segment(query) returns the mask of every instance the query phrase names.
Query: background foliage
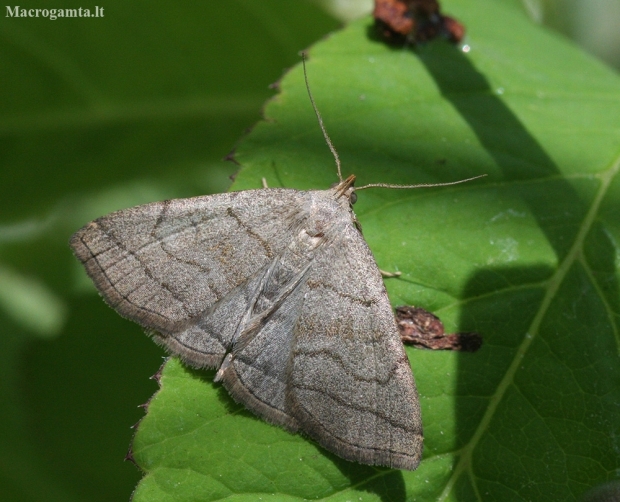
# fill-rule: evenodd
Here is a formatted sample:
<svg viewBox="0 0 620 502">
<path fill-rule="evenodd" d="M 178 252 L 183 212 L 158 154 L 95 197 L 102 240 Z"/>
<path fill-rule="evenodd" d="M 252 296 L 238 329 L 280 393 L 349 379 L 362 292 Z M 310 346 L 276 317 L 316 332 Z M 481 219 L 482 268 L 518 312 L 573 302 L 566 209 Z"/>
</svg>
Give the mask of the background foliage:
<svg viewBox="0 0 620 502">
<path fill-rule="evenodd" d="M 414 51 L 388 48 L 368 37 L 368 20 L 362 20 L 314 47 L 309 65 L 312 88 L 347 172 L 355 172 L 362 183 L 447 181 L 484 172 L 490 175 L 483 182 L 426 192 L 362 191 L 356 210 L 382 269 L 401 269 L 404 278 L 387 283 L 393 303 L 418 304 L 440 313 L 451 329 L 476 329 L 485 335 L 485 347 L 475 355 L 409 351 L 422 398 L 426 438 L 424 463 L 414 474 L 364 467 L 336 459 L 302 438 L 264 424 L 231 402 L 207 372 L 192 372 L 173 361 L 164 370 L 162 385 L 136 438 L 135 459 L 150 473 L 136 493 L 136 500 L 211 500 L 231 496 L 240 501 L 260 497 L 383 500 L 574 500 L 591 487 L 617 478 L 620 399 L 617 268 L 619 233 L 620 84 L 617 75 L 529 21 L 517 1 L 445 2 L 445 10 L 466 23 L 471 51 L 466 55 L 440 42 Z M 0 480 L 9 500 L 126 500 L 141 475 L 128 463 L 121 463 L 132 433 L 126 428 L 144 415 L 134 405 L 146 401 L 157 388 L 145 378 L 159 367 L 161 350 L 102 303 L 65 247 L 71 232 L 105 212 L 143 202 L 223 190 L 235 165 L 221 161 L 247 126 L 257 121 L 271 82 L 298 60 L 297 52 L 337 26 L 334 21 L 308 3 L 236 1 L 234 9 L 208 3 L 184 6 L 138 2 L 106 5 L 106 20 L 0 20 L 2 85 L 6 98 L 0 105 L 0 201 L 0 314 L 2 321 L 0 391 Z M 333 162 L 317 128 L 297 67 L 282 83 L 281 94 L 266 107 L 266 118 L 238 147 L 236 158 L 244 167 L 234 188 L 257 186 L 264 175 L 272 186 L 324 188 L 334 181 Z"/>
</svg>

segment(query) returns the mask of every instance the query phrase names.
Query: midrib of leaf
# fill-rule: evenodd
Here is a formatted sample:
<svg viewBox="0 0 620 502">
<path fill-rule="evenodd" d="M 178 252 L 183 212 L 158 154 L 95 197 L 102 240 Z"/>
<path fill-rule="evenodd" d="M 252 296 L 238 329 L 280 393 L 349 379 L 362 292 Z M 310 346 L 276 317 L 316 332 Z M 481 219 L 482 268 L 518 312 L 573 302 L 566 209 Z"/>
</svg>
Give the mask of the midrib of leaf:
<svg viewBox="0 0 620 502">
<path fill-rule="evenodd" d="M 588 263 L 584 258 L 583 253 L 579 253 L 579 260 L 583 267 L 593 287 L 597 293 L 606 311 L 616 343 L 617 352 L 620 356 L 620 330 L 618 324 L 615 320 L 616 316 L 611 306 L 608 301 L 606 296 L 602 291 Z M 610 184 L 615 174 L 617 174 L 620 170 L 620 154 L 608 172 L 612 174 L 605 173 L 605 177 L 602 177 L 604 183 Z M 606 180 L 608 176 L 610 180 Z"/>
<path fill-rule="evenodd" d="M 520 345 L 511 364 L 499 384 L 495 393 L 491 398 L 485 413 L 470 442 L 460 450 L 461 454 L 452 474 L 438 500 L 443 502 L 448 497 L 458 479 L 466 470 L 470 472 L 472 454 L 493 417 L 498 406 L 509 387 L 513 382 L 515 374 L 530 346 L 538 334 L 540 326 L 554 298 L 572 265 L 582 257 L 582 247 L 586 237 L 596 219 L 596 215 L 614 177 L 620 170 L 620 155 L 608 170 L 599 175 L 601 185 L 581 225 L 574 242 L 564 260 L 547 283 L 546 292 L 539 309 L 535 316 Z M 474 474 L 469 472 L 472 479 L 472 485 L 477 494 L 477 486 L 474 480 Z M 618 335 L 616 330 L 616 340 L 618 340 Z M 478 500 L 482 499 L 478 494 Z"/>
</svg>

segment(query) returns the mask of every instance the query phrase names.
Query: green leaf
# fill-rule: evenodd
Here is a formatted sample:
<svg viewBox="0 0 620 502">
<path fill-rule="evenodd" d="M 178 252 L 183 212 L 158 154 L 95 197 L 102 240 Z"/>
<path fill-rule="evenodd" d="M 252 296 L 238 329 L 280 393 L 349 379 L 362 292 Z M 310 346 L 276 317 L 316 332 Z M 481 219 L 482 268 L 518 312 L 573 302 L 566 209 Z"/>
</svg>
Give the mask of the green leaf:
<svg viewBox="0 0 620 502">
<path fill-rule="evenodd" d="M 164 368 L 161 383 L 133 443 L 134 459 L 147 473 L 135 492 L 134 501 L 283 500 L 577 500 L 588 488 L 618 478 L 620 425 L 620 387 L 618 274 L 620 231 L 620 78 L 563 40 L 532 24 L 513 2 L 451 0 L 442 7 L 466 25 L 468 53 L 438 41 L 415 50 L 388 47 L 372 36 L 371 19 L 365 18 L 315 45 L 309 54 L 308 75 L 314 97 L 347 173 L 356 173 L 359 183 L 427 183 L 448 182 L 486 173 L 488 178 L 450 187 L 404 191 L 377 189 L 360 192 L 356 212 L 381 269 L 402 271 L 402 277 L 386 281 L 392 304 L 416 304 L 438 313 L 450 331 L 479 331 L 485 340 L 481 350 L 473 354 L 407 350 L 419 389 L 425 430 L 424 460 L 415 473 L 374 468 L 343 461 L 305 439 L 264 423 L 236 405 L 219 385 L 211 383 L 212 373 L 190 371 L 173 359 Z M 235 158 L 243 166 L 232 189 L 259 187 L 263 176 L 271 187 L 326 188 L 337 179 L 333 160 L 311 110 L 299 65 L 281 81 L 281 91 L 265 108 L 265 118 L 238 147 Z"/>
</svg>

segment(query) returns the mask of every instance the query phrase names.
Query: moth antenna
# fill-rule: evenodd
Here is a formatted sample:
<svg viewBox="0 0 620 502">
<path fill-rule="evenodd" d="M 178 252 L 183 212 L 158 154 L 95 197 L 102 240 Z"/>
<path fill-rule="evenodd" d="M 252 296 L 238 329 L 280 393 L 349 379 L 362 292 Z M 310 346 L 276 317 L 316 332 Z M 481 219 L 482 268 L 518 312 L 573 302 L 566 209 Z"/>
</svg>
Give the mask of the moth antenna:
<svg viewBox="0 0 620 502">
<path fill-rule="evenodd" d="M 355 191 L 364 189 L 377 187 L 381 188 L 404 189 L 422 188 L 426 188 L 453 185 L 471 181 L 479 178 L 487 176 L 487 174 L 484 174 L 461 180 L 451 182 L 426 184 L 404 185 L 400 185 L 380 183 L 368 184 L 361 187 L 356 187 Z"/>
<path fill-rule="evenodd" d="M 336 164 L 338 177 L 341 182 L 343 181 L 341 173 L 341 165 L 340 161 L 339 156 L 329 136 L 323 123 L 322 117 L 315 103 L 313 96 L 311 92 L 310 87 L 308 80 L 306 68 L 306 61 L 305 63 L 306 56 L 305 52 L 301 52 L 304 76 L 306 86 L 309 97 L 313 108 L 317 118 L 325 140 L 334 157 Z"/>
</svg>

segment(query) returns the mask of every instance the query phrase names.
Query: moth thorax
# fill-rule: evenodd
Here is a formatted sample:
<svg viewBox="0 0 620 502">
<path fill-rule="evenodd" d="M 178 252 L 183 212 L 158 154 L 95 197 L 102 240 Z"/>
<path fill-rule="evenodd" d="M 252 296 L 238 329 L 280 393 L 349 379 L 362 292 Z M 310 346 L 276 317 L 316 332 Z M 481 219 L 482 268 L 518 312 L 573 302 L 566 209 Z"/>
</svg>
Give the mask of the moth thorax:
<svg viewBox="0 0 620 502">
<path fill-rule="evenodd" d="M 311 251 L 315 249 L 323 242 L 325 233 L 321 232 L 314 232 L 310 229 L 304 228 L 299 231 L 298 236 L 298 243 L 301 251 L 306 252 Z"/>
</svg>

